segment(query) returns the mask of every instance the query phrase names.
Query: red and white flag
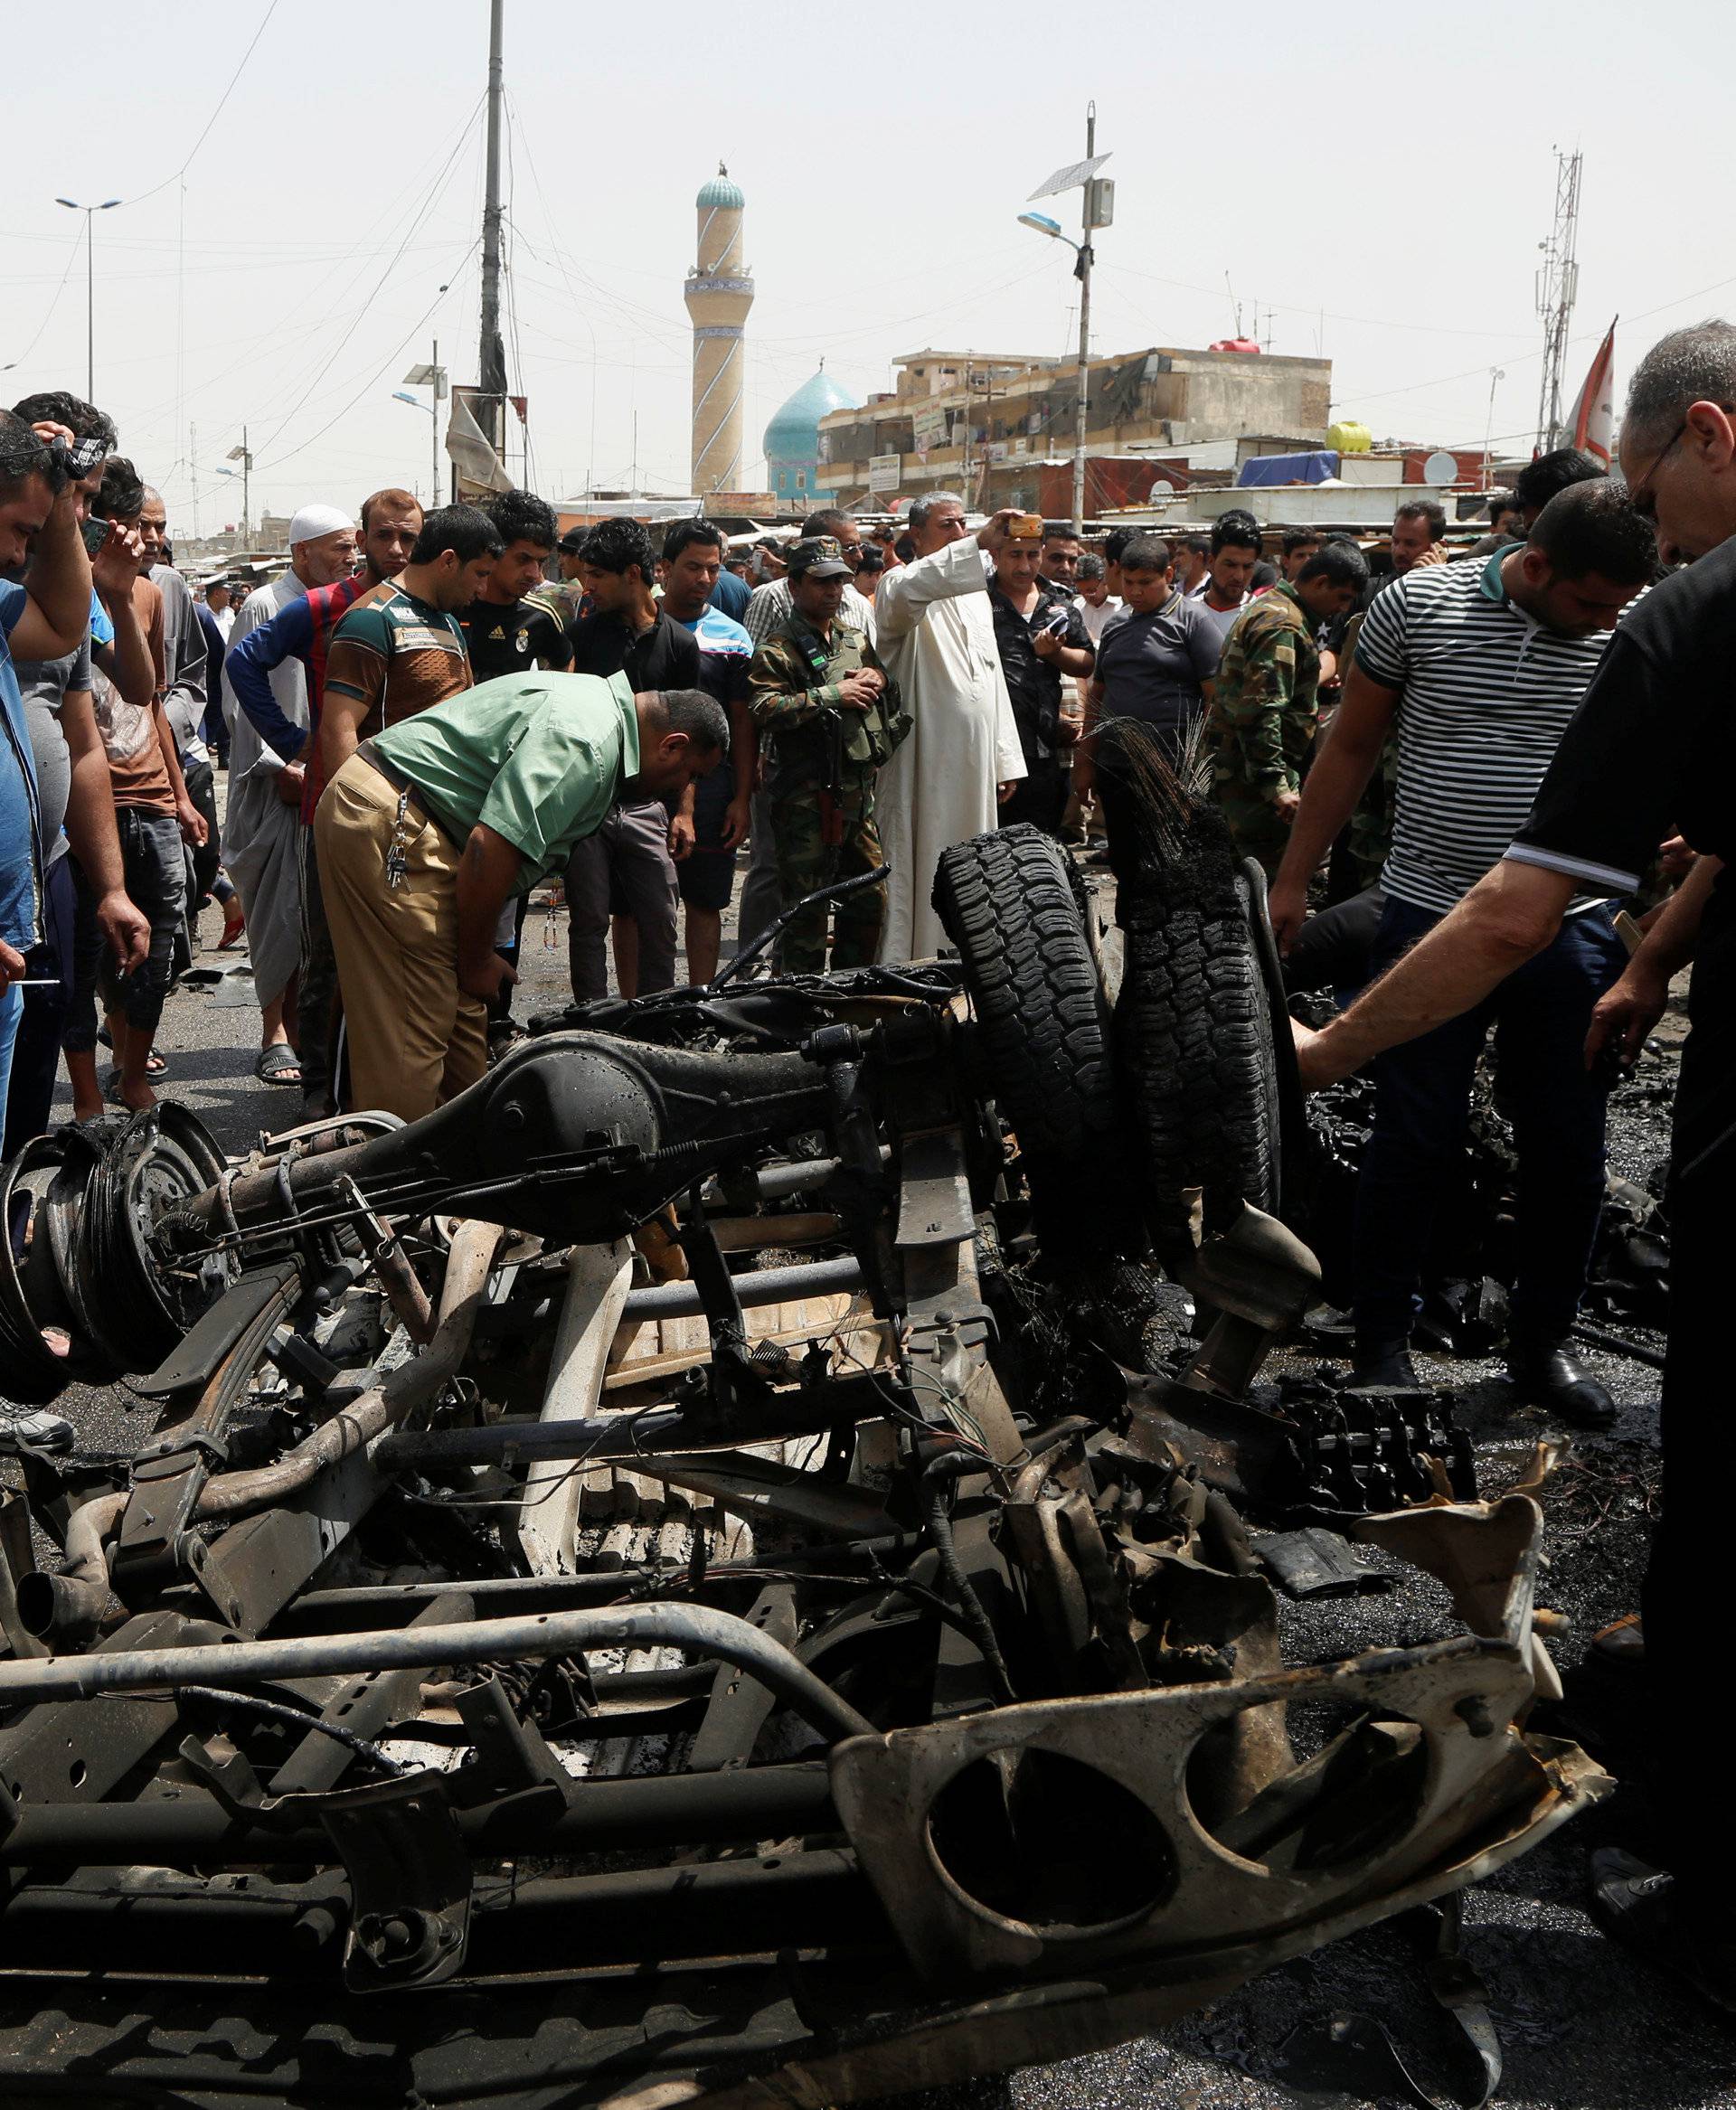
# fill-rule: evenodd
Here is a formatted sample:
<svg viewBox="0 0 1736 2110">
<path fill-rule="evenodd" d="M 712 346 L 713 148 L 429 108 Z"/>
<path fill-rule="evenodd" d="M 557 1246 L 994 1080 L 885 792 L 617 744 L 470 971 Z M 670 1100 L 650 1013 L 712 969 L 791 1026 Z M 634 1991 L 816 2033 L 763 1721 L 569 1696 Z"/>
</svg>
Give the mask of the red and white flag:
<svg viewBox="0 0 1736 2110">
<path fill-rule="evenodd" d="M 1593 361 L 1571 412 L 1572 446 L 1590 453 L 1609 466 L 1612 459 L 1614 344 L 1616 323 L 1612 323 Z"/>
</svg>

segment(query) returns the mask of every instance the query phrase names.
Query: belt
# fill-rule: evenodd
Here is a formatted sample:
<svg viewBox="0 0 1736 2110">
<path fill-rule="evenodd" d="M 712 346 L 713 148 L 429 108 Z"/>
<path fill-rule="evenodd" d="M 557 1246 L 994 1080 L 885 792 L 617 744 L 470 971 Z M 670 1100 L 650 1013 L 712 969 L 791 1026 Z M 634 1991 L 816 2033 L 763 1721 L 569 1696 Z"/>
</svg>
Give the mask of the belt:
<svg viewBox="0 0 1736 2110">
<path fill-rule="evenodd" d="M 359 744 L 356 752 L 368 765 L 406 799 L 410 807 L 428 824 L 431 825 L 457 848 L 462 850 L 465 845 L 450 827 L 433 809 L 418 786 L 401 770 L 378 751 L 371 739 Z"/>
</svg>

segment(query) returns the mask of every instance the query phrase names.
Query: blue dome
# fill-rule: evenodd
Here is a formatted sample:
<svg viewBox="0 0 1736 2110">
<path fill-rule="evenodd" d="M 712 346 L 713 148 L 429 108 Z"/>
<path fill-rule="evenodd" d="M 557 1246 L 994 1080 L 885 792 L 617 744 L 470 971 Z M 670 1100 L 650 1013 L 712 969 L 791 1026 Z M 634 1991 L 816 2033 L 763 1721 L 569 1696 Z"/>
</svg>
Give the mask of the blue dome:
<svg viewBox="0 0 1736 2110">
<path fill-rule="evenodd" d="M 705 184 L 697 195 L 696 207 L 702 210 L 714 209 L 741 210 L 746 205 L 744 194 L 739 186 L 729 179 L 726 167 L 720 162 L 718 175 Z"/>
<path fill-rule="evenodd" d="M 764 431 L 762 445 L 767 457 L 812 457 L 816 451 L 818 421 L 835 410 L 859 408 L 859 399 L 822 368 L 796 391 L 773 416 Z"/>
</svg>

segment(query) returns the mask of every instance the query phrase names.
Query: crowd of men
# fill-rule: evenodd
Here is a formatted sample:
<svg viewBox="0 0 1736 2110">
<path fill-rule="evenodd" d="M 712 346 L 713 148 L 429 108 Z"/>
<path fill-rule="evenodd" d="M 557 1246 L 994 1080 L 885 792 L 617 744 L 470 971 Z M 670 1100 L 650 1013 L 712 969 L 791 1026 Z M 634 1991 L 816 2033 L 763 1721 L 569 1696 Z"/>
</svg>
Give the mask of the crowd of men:
<svg viewBox="0 0 1736 2110">
<path fill-rule="evenodd" d="M 1517 1394 L 1580 1426 L 1607 1427 L 1617 1409 L 1571 1348 L 1604 1189 L 1608 1057 L 1631 1060 L 1696 951 L 1694 1020 L 1677 1097 L 1666 1489 L 1641 1645 L 1665 1673 L 1686 1675 L 1691 1616 L 1717 1597 L 1725 1416 L 1701 1412 L 1722 1366 L 1718 1196 L 1736 1132 L 1736 928 L 1721 881 L 1732 715 L 1724 694 L 1736 583 L 1736 327 L 1714 323 L 1664 339 L 1638 370 L 1622 435 L 1624 481 L 1571 450 L 1531 463 L 1463 554 L 1432 501 L 1401 506 L 1384 549 L 1295 529 L 1274 550 L 1246 512 L 1224 513 L 1208 536 L 1119 530 L 1088 548 L 1071 526 L 1005 510 L 974 529 L 958 495 L 919 496 L 895 534 L 828 510 L 742 559 L 701 518 L 652 533 L 625 518 L 561 533 L 552 508 L 527 492 L 427 512 L 401 488 L 295 514 L 288 569 L 256 589 L 214 581 L 198 601 L 169 560 L 167 515 L 99 410 L 66 393 L 35 395 L 0 415 L 0 1076 L 7 1150 L 46 1126 L 62 1056 L 78 1120 L 153 1103 L 156 1025 L 201 905 L 224 904 L 223 945 L 247 938 L 259 1012 L 259 1079 L 299 1088 L 313 1117 L 348 1104 L 420 1116 L 476 1079 L 505 1034 L 526 898 L 543 881 L 564 890 L 575 1000 L 637 994 L 657 991 L 713 978 L 743 849 L 741 949 L 774 930 L 784 972 L 926 958 L 944 943 L 929 896 L 940 852 L 986 828 L 1024 822 L 1090 852 L 1110 726 L 1142 725 L 1178 770 L 1203 771 L 1238 849 L 1262 867 L 1293 985 L 1335 992 L 1334 1022 L 1297 1038 L 1306 1085 L 1374 1065 L 1375 1119 L 1358 1199 L 1354 1261 L 1356 1380 L 1413 1386 L 1409 1344 L 1437 1212 L 1464 1145 L 1473 1073 L 1490 1036 L 1519 1157 L 1520 1265 L 1507 1360 Z M 1663 1745 L 1665 1802 L 1694 1827 L 1671 1839 L 1670 1877 L 1618 1858 L 1599 1870 L 1606 1917 L 1731 2007 L 1736 1970 L 1721 1912 L 1736 1841 Z M 1614 921 L 1624 900 L 1649 909 L 1631 958 Z M 221 840 L 214 770 L 229 772 Z"/>
<path fill-rule="evenodd" d="M 1553 634 L 1550 580 L 1604 561 L 1559 507 L 1535 526 L 1549 490 L 1595 471 L 1588 457 L 1535 463 L 1487 564 L 1443 565 L 1445 516 L 1430 503 L 1401 507 L 1379 579 L 1354 541 L 1291 532 L 1269 562 L 1252 515 L 1225 512 L 1207 538 L 1119 530 L 1088 549 L 1072 525 L 1004 510 L 974 530 L 957 495 L 919 496 L 896 534 L 830 510 L 741 555 L 704 519 L 679 520 L 658 539 L 630 518 L 562 532 L 550 505 L 524 491 L 427 513 L 407 490 L 376 490 L 356 511 L 309 503 L 290 522 L 288 567 L 260 587 L 213 580 L 198 601 L 169 558 L 167 514 L 96 407 L 61 394 L 25 400 L 8 427 L 12 489 L 39 484 L 52 503 L 24 580 L 26 608 L 72 531 L 89 557 L 88 621 L 71 653 L 18 659 L 35 816 L 36 917 L 8 1126 L 24 1135 L 43 1124 L 63 1053 L 77 1119 L 152 1103 L 157 1019 L 203 901 L 224 901 L 223 947 L 246 939 L 260 1022 L 257 1077 L 300 1090 L 310 1119 L 363 1102 L 412 1118 L 474 1079 L 504 1036 L 529 890 L 547 879 L 563 890 L 574 1000 L 625 997 L 673 987 L 684 936 L 687 980 L 712 980 L 744 847 L 740 948 L 777 928 L 776 965 L 789 973 L 931 956 L 945 942 L 929 897 L 941 852 L 984 829 L 1022 822 L 1087 848 L 1099 834 L 1095 782 L 1103 727 L 1141 723 L 1179 768 L 1200 751 L 1238 848 L 1265 866 L 1287 938 L 1313 869 L 1336 843 L 1330 910 L 1301 936 L 1297 962 L 1347 989 L 1448 908 L 1504 847 L 1599 647 L 1526 660 L 1547 723 L 1516 763 L 1451 726 L 1427 749 L 1396 624 L 1416 582 L 1484 579 L 1467 607 Z M 1393 1279 L 1369 1303 L 1360 1368 L 1401 1370 L 1406 1241 L 1369 1231 Z M 1386 1116 L 1373 1189 L 1425 1176 L 1418 1151 L 1451 1152 L 1451 1078 L 1431 1101 L 1441 1137 L 1400 1148 L 1401 1115 Z M 1588 1110 L 1572 1152 L 1578 1187 L 1590 1182 L 1602 1134 Z M 1413 768 L 1428 787 L 1390 844 L 1402 777 Z M 885 869 L 885 881 L 814 903 L 816 890 Z M 1627 558 L 1598 573 L 1629 595 L 1642 581 Z M 1329 767 L 1312 772 L 1319 730 L 1337 716 Z M 1468 845 L 1451 839 L 1456 805 L 1480 815 Z M 229 776 L 220 842 L 212 753 Z M 1556 1364 L 1557 1392 L 1602 1408 Z M 1559 1285 L 1542 1331 L 1563 1337 Z M 506 736 L 532 711 L 536 739 Z"/>
</svg>

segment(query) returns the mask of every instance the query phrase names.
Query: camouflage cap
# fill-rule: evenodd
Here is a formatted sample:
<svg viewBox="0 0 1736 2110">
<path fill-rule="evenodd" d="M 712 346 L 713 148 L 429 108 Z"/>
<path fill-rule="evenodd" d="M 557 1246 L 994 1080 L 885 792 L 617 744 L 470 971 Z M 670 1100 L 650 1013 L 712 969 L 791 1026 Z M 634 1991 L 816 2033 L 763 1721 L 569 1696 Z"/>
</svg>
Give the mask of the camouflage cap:
<svg viewBox="0 0 1736 2110">
<path fill-rule="evenodd" d="M 814 536 L 801 539 L 788 547 L 785 557 L 791 575 L 809 575 L 820 578 L 849 578 L 853 570 L 844 558 L 841 543 L 833 536 Z"/>
</svg>

